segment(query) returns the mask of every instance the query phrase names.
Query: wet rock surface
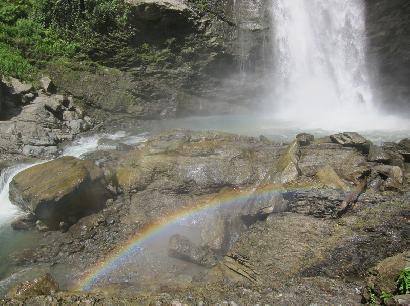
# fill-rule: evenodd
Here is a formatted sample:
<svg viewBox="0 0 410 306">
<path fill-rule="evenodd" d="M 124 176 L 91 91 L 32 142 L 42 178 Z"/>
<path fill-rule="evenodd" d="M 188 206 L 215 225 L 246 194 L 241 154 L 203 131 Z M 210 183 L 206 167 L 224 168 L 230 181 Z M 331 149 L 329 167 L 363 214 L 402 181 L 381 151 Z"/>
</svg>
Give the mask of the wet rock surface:
<svg viewBox="0 0 410 306">
<path fill-rule="evenodd" d="M 72 96 L 55 94 L 55 87 L 52 87 L 52 81 L 48 78 L 49 84 L 42 84 L 44 88 L 36 91 L 32 85 L 27 83 L 23 83 L 16 79 L 11 78 L 2 82 L 2 108 L 0 114 L 0 153 L 18 156 L 47 157 L 57 156 L 59 151 L 58 147 L 62 142 L 71 140 L 80 133 L 90 129 L 93 123 L 91 119 L 85 115 L 79 106 L 75 104 Z"/>
<path fill-rule="evenodd" d="M 57 228 L 61 221 L 69 224 L 73 224 L 81 217 L 96 211 L 102 208 L 109 195 L 105 188 L 106 184 L 102 170 L 89 161 L 85 161 L 70 157 L 63 157 L 53 161 L 34 166 L 22 172 L 15 176 L 10 184 L 10 198 L 11 202 L 20 207 L 22 210 L 32 214 L 50 227 Z"/>
<path fill-rule="evenodd" d="M 19 280 L 18 271 L 40 266 L 57 277 L 63 290 L 71 289 L 72 284 L 57 272 L 62 269 L 69 279 L 81 277 L 110 254 L 118 252 L 117 248 L 154 224 L 178 212 L 191 211 L 196 213 L 193 224 L 178 225 L 186 232 L 170 233 L 163 246 L 164 255 L 179 258 L 172 263 L 184 271 L 201 265 L 201 272 L 192 276 L 176 270 L 153 273 L 154 283 L 139 284 L 136 272 L 158 266 L 157 262 L 152 266 L 127 266 L 125 282 L 100 283 L 106 294 L 60 292 L 22 298 L 25 304 L 46 302 L 107 304 L 112 303 L 222 303 L 251 304 L 258 303 L 301 304 L 359 304 L 367 284 L 368 271 L 376 267 L 390 267 L 388 258 L 402 257 L 409 248 L 409 167 L 406 163 L 403 168 L 378 162 L 368 161 L 368 155 L 363 150 L 326 140 L 310 140 L 302 145 L 296 141 L 286 145 L 276 144 L 262 139 L 215 132 L 195 132 L 183 130 L 173 130 L 154 136 L 141 146 L 122 149 L 116 147 L 87 156 L 106 171 L 116 192 L 113 199 L 109 199 L 102 210 L 82 218 L 75 223 L 59 224 L 61 231 L 46 231 L 37 246 L 13 255 L 16 274 L 14 284 Z M 379 268 L 380 273 L 389 270 L 384 279 L 376 277 L 374 282 L 381 286 L 385 283 L 391 285 L 397 271 L 389 268 Z M 55 167 L 48 168 L 48 172 L 55 170 L 67 179 L 71 166 L 64 171 Z M 11 295 L 2 303 L 17 303 L 17 299 Z M 174 279 L 165 281 L 161 276 L 169 274 Z M 202 214 L 196 215 L 202 208 L 206 208 Z M 111 144 L 107 139 L 100 144 Z M 155 249 L 154 256 L 162 249 Z"/>
</svg>

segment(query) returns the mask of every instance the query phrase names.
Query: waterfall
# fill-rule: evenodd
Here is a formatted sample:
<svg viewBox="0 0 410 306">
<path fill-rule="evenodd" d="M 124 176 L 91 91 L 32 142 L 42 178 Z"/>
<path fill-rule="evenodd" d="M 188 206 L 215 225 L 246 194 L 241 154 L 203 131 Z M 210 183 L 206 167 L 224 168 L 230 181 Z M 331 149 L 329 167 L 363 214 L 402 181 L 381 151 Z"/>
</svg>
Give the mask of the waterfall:
<svg viewBox="0 0 410 306">
<path fill-rule="evenodd" d="M 344 120 L 346 127 L 358 115 L 363 116 L 376 112 L 370 79 L 366 64 L 365 6 L 362 0 L 272 0 L 272 36 L 274 63 L 272 80 L 273 86 L 270 98 L 274 113 L 287 119 L 301 122 L 308 117 L 312 119 L 324 119 L 334 121 Z"/>
</svg>

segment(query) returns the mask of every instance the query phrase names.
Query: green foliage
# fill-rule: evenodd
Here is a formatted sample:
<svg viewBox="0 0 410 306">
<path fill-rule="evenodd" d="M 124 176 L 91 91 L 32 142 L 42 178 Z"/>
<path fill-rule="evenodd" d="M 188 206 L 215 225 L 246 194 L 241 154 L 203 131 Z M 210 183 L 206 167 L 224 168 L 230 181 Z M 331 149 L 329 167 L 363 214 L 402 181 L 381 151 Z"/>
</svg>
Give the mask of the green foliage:
<svg viewBox="0 0 410 306">
<path fill-rule="evenodd" d="M 35 69 L 20 53 L 15 51 L 5 44 L 0 42 L 0 75 L 13 76 L 22 79 L 30 79 L 35 71 Z"/>
<path fill-rule="evenodd" d="M 399 294 L 409 294 L 410 292 L 410 267 L 406 267 L 401 271 L 397 280 L 397 289 Z"/>
<path fill-rule="evenodd" d="M 0 37 L 1 51 L 0 70 L 2 74 L 17 77 L 24 79 L 31 79 L 34 75 L 37 69 L 43 62 L 56 57 L 72 57 L 76 53 L 77 45 L 60 38 L 54 29 L 44 27 L 42 23 L 30 17 L 33 8 L 31 0 L 6 0 L 0 4 Z"/>
<path fill-rule="evenodd" d="M 145 44 L 142 44 L 138 51 L 138 55 L 142 62 L 146 64 L 152 63 L 155 64 L 162 64 L 167 61 L 172 57 L 172 53 L 169 49 L 157 50 L 152 46 L 147 43 L 143 43 Z"/>
<path fill-rule="evenodd" d="M 393 299 L 393 294 L 391 293 L 385 292 L 383 290 L 380 296 L 380 298 L 383 302 L 385 305 L 392 297 Z"/>
<path fill-rule="evenodd" d="M 369 303 L 369 304 L 374 305 L 377 303 L 377 296 L 373 289 L 370 288 L 368 289 L 370 298 Z"/>
<path fill-rule="evenodd" d="M 0 4 L 0 23 L 13 24 L 19 19 L 24 18 L 26 18 L 30 7 L 30 3 L 28 1 L 22 0 L 17 0 L 13 1 L 7 0 L 3 0 Z"/>
</svg>

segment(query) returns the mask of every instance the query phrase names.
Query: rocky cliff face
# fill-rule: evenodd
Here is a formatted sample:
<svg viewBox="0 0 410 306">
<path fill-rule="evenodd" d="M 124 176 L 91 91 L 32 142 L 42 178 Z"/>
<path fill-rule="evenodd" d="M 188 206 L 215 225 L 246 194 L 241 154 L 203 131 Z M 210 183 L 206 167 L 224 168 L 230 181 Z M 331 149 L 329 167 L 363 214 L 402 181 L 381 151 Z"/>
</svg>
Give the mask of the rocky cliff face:
<svg viewBox="0 0 410 306">
<path fill-rule="evenodd" d="M 143 0 L 135 1 L 128 0 L 128 5 L 126 42 L 113 48 L 110 41 L 102 41 L 98 51 L 94 55 L 94 60 L 104 66 L 95 66 L 82 63 L 75 65 L 54 64 L 49 66 L 48 70 L 58 87 L 82 101 L 93 112 L 104 117 L 108 114 L 144 118 L 160 118 L 194 114 L 224 113 L 242 111 L 255 101 L 255 95 L 262 92 L 256 78 L 261 78 L 261 70 L 263 66 L 263 47 L 269 23 L 266 7 L 267 0 L 243 1 L 226 0 L 222 1 Z M 245 77 L 244 71 L 254 72 Z"/>
<path fill-rule="evenodd" d="M 369 52 L 372 59 L 378 69 L 378 83 L 385 105 L 393 108 L 402 112 L 404 108 L 410 112 L 410 103 L 409 99 L 410 91 L 409 85 L 410 75 L 410 52 L 408 47 L 410 44 L 410 2 L 405 0 L 367 0 L 367 29 L 369 40 Z"/>
</svg>

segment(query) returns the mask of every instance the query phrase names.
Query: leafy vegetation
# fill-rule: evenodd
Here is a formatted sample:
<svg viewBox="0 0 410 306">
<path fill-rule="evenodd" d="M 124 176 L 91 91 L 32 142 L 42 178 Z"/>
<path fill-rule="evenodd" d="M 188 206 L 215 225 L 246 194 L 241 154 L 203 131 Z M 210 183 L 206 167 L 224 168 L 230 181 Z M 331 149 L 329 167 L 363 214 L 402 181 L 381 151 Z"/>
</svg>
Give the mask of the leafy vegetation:
<svg viewBox="0 0 410 306">
<path fill-rule="evenodd" d="M 410 292 L 410 267 L 406 267 L 401 271 L 397 280 L 397 290 L 399 294 L 409 294 Z"/>
<path fill-rule="evenodd" d="M 55 30 L 51 28 L 47 28 L 41 23 L 33 18 L 32 14 L 34 7 L 34 0 L 5 0 L 0 3 L 0 73 L 6 75 L 18 77 L 22 79 L 32 79 L 36 73 L 39 66 L 46 61 L 52 58 L 65 56 L 70 57 L 76 53 L 77 47 L 75 43 L 61 39 Z"/>
<path fill-rule="evenodd" d="M 27 80 L 35 79 L 37 73 L 51 61 L 58 61 L 63 58 L 69 60 L 94 61 L 109 66 L 122 66 L 127 67 L 137 64 L 150 64 L 161 65 L 171 58 L 171 51 L 165 46 L 156 46 L 138 39 L 138 33 L 127 21 L 129 10 L 128 5 L 122 0 L 2 0 L 0 4 L 0 74 Z"/>
</svg>

